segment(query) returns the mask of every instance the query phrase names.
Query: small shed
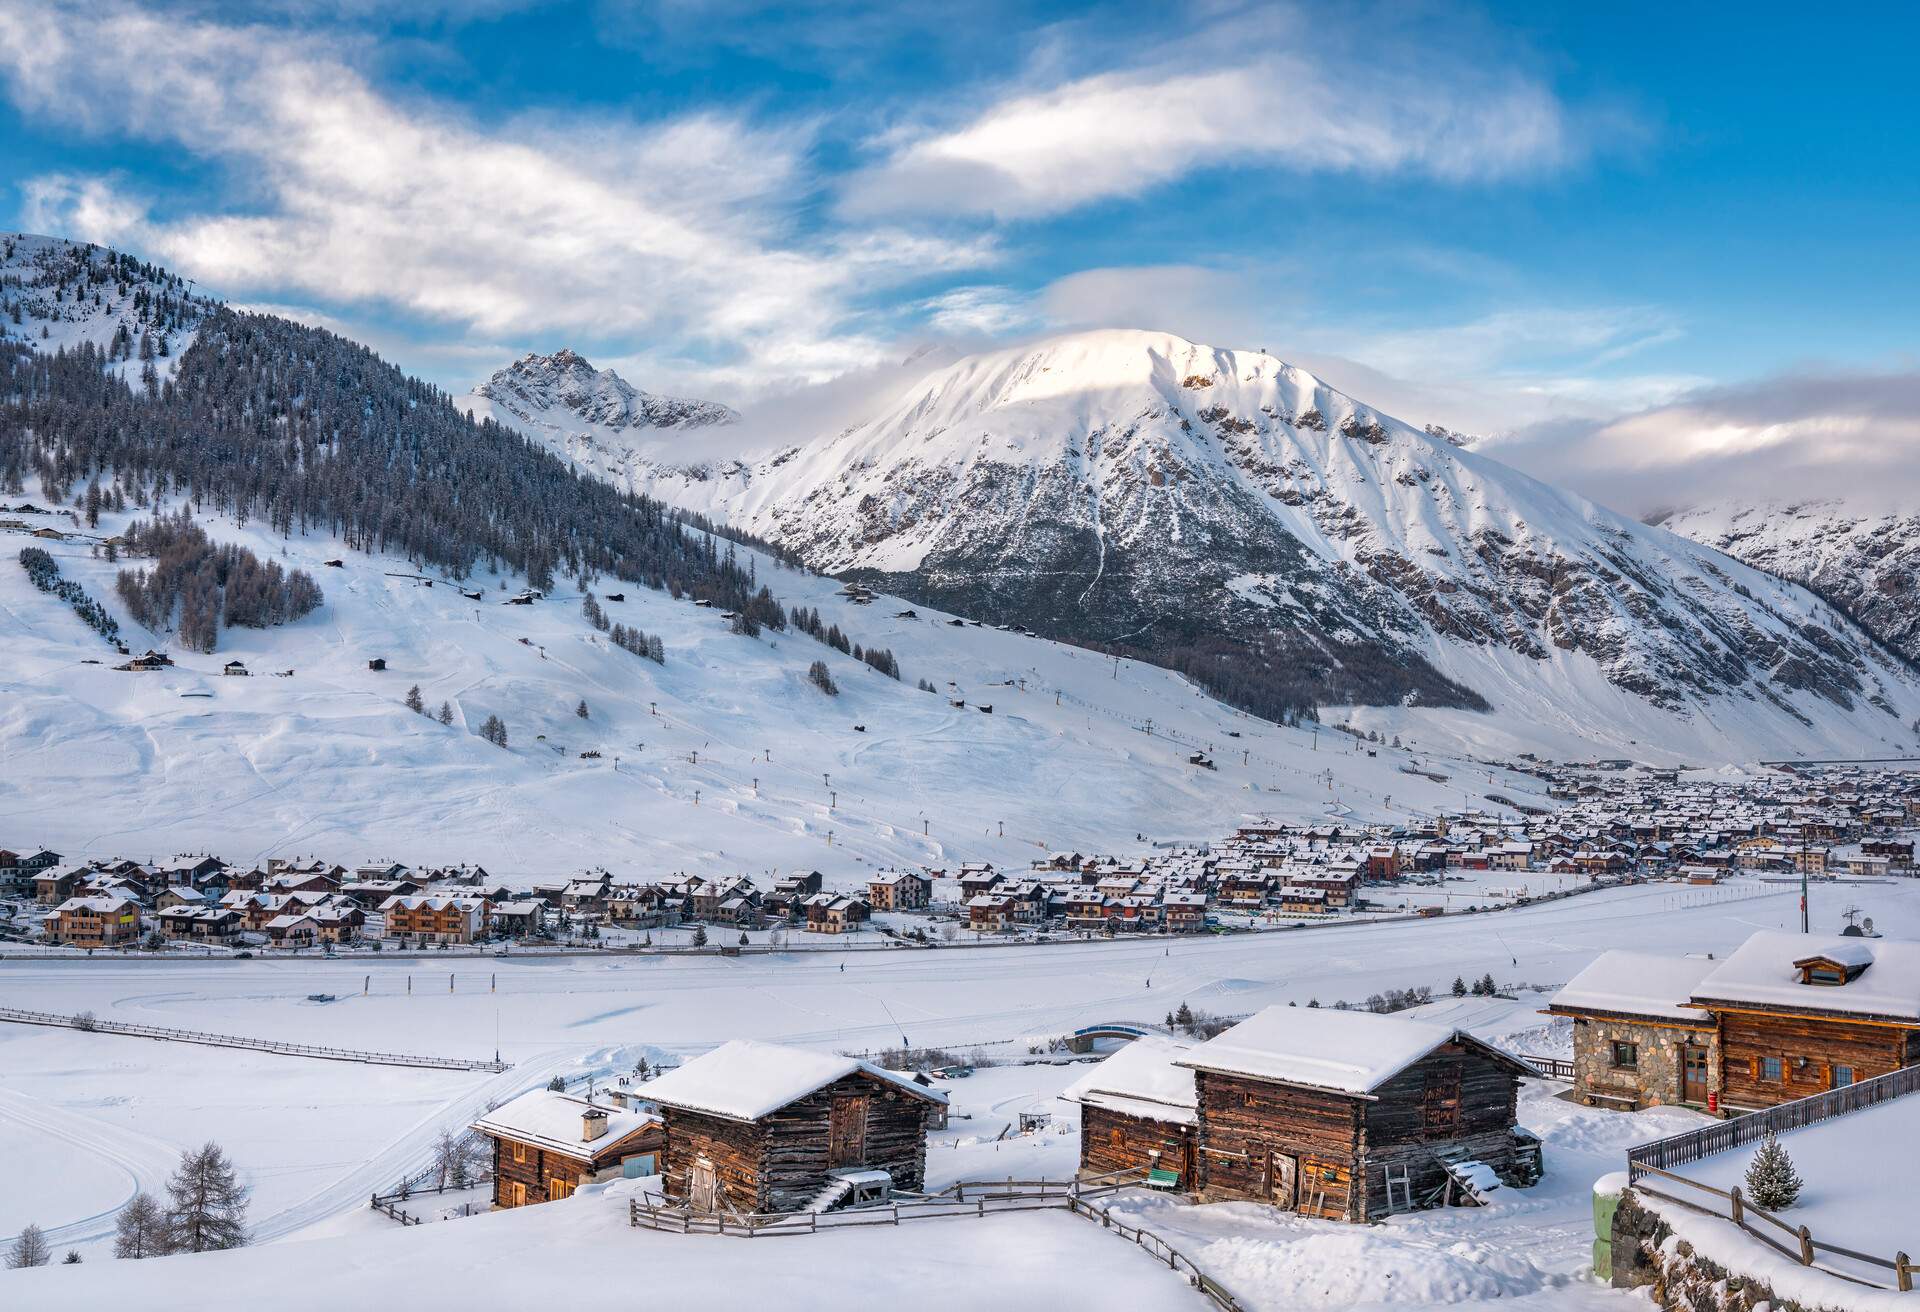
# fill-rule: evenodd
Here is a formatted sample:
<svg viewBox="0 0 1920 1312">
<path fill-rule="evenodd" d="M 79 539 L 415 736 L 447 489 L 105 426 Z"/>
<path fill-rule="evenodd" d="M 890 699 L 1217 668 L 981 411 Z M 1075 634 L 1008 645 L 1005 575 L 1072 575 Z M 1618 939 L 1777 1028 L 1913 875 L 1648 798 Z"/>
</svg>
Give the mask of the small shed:
<svg viewBox="0 0 1920 1312">
<path fill-rule="evenodd" d="M 493 1142 L 494 1207 L 512 1207 L 570 1197 L 580 1185 L 625 1176 L 655 1175 L 664 1146 L 662 1118 L 642 1109 L 601 1106 L 586 1098 L 555 1090 L 539 1089 L 528 1092 L 484 1114 L 471 1128 Z"/>
<path fill-rule="evenodd" d="M 1198 1116 L 1194 1072 L 1176 1063 L 1190 1051 L 1189 1043 L 1151 1035 L 1128 1043 L 1068 1087 L 1060 1097 L 1081 1107 L 1080 1175 L 1090 1176 L 1119 1171 L 1167 1172 L 1176 1178 L 1161 1182 L 1179 1188 L 1190 1188 L 1194 1173 Z"/>
<path fill-rule="evenodd" d="M 928 1118 L 946 1103 L 945 1095 L 900 1074 L 851 1057 L 750 1040 L 734 1040 L 639 1088 L 638 1094 L 660 1106 L 666 1123 L 665 1193 L 702 1211 L 736 1210 L 744 1213 L 822 1211 L 847 1202 L 854 1191 L 853 1174 L 884 1170 L 896 1190 L 919 1191 L 924 1185 Z"/>
<path fill-rule="evenodd" d="M 386 662 L 384 658 L 373 658 L 368 661 L 368 669 L 371 671 L 384 671 L 386 668 Z"/>
</svg>

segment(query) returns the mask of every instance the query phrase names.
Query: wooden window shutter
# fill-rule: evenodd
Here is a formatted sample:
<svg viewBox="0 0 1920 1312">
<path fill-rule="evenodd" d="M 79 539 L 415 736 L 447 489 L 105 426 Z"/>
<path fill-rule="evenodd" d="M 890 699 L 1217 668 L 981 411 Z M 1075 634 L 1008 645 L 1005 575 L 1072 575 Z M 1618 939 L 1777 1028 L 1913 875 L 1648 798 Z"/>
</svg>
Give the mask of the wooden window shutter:
<svg viewBox="0 0 1920 1312">
<path fill-rule="evenodd" d="M 1760 1058 L 1756 1056 L 1749 1059 L 1750 1071 L 1750 1078 L 1757 1080 L 1760 1078 Z"/>
</svg>

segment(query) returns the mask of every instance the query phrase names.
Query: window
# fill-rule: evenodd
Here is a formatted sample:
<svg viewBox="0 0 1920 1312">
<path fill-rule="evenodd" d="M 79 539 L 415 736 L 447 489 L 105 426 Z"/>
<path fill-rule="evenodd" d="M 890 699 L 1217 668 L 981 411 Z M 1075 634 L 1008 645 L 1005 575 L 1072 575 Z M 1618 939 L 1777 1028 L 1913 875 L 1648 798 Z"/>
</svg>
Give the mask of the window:
<svg viewBox="0 0 1920 1312">
<path fill-rule="evenodd" d="M 1611 1043 L 1612 1066 L 1619 1069 L 1637 1069 L 1638 1061 L 1638 1050 L 1637 1043 L 1616 1040 Z"/>
<path fill-rule="evenodd" d="M 1783 1077 L 1783 1060 L 1778 1057 L 1763 1057 L 1761 1061 L 1761 1079 L 1770 1082 L 1780 1082 Z"/>
<path fill-rule="evenodd" d="M 513 1144 L 513 1158 L 516 1163 L 523 1163 L 527 1161 L 528 1150 L 525 1144 L 517 1142 Z"/>
<path fill-rule="evenodd" d="M 1855 1080 L 1854 1069 L 1849 1065 L 1834 1065 L 1832 1069 L 1831 1085 L 1836 1088 L 1851 1085 Z"/>
<path fill-rule="evenodd" d="M 1254 1107 L 1256 1104 L 1256 1096 L 1252 1093 L 1243 1093 L 1243 1106 L 1248 1107 Z"/>
<path fill-rule="evenodd" d="M 1832 985 L 1841 985 L 1845 983 L 1845 977 L 1843 972 L 1832 967 L 1820 966 L 1808 967 L 1806 979 L 1809 984 Z"/>
</svg>

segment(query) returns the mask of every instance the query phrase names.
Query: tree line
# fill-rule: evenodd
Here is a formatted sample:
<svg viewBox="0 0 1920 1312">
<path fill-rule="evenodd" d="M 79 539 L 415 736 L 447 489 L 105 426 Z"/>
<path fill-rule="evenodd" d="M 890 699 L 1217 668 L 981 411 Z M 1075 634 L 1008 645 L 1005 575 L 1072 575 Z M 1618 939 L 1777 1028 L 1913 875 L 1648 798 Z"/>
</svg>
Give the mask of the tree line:
<svg viewBox="0 0 1920 1312">
<path fill-rule="evenodd" d="M 44 592 L 52 593 L 68 603 L 80 618 L 109 642 L 117 642 L 120 634 L 118 622 L 76 582 L 61 578 L 57 562 L 43 549 L 28 546 L 19 553 L 19 560 L 35 587 Z"/>
</svg>

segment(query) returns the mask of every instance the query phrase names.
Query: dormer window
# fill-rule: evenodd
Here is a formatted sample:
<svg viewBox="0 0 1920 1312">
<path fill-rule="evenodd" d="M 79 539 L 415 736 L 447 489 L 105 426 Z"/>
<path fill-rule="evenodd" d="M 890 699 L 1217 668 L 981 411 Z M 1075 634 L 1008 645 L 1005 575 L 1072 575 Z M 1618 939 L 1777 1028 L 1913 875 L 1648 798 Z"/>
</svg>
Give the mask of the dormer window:
<svg viewBox="0 0 1920 1312">
<path fill-rule="evenodd" d="M 1817 965 L 1806 968 L 1805 982 L 1809 984 L 1826 985 L 1843 985 L 1846 981 L 1844 972 L 1834 967 Z"/>
</svg>

